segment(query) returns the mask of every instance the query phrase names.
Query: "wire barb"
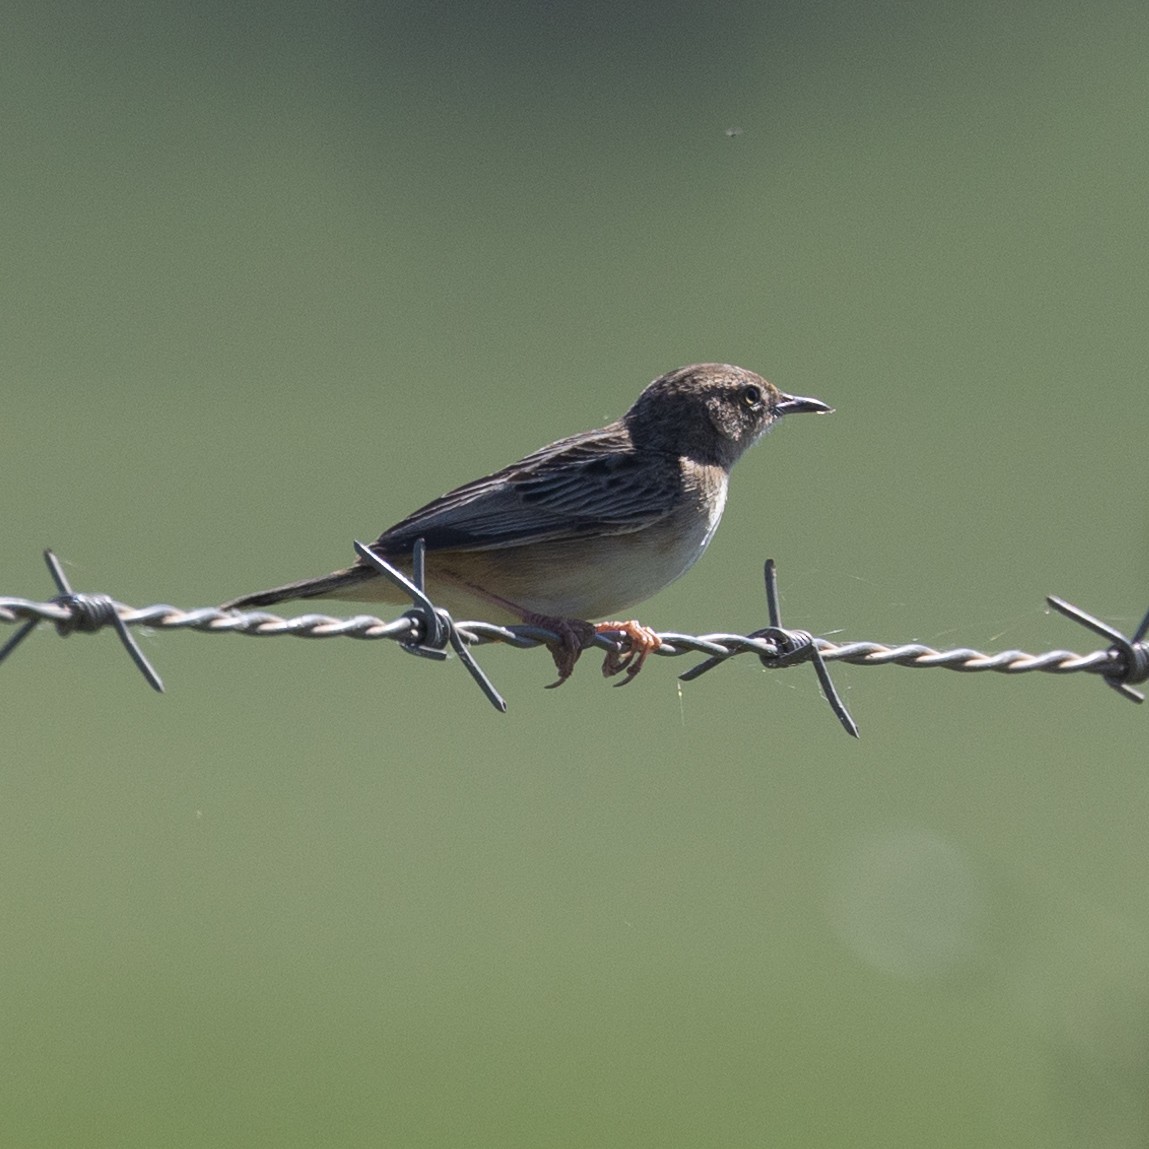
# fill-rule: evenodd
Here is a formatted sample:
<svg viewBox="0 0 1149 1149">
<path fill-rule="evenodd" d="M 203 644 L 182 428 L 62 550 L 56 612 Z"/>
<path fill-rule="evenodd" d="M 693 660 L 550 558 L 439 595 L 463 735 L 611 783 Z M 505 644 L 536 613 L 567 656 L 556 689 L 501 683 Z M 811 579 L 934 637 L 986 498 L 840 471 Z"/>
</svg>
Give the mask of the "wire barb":
<svg viewBox="0 0 1149 1149">
<path fill-rule="evenodd" d="M 353 545 L 358 555 L 411 597 L 415 605 L 403 615 L 415 624 L 415 637 L 400 643 L 403 649 L 418 656 L 441 660 L 446 658 L 445 646 L 450 645 L 491 704 L 502 713 L 506 712 L 507 704 L 467 649 L 463 639 L 449 612 L 434 606 L 424 589 L 425 555 L 425 541 L 421 538 L 415 540 L 412 558 L 413 580 L 409 578 L 357 539 Z"/>
<path fill-rule="evenodd" d="M 813 663 L 823 694 L 834 713 L 847 733 L 856 739 L 860 737 L 859 729 L 836 690 L 816 640 L 809 631 L 787 630 L 782 625 L 776 565 L 774 559 L 768 559 L 763 567 L 770 625 L 747 636 L 752 639 L 763 639 L 774 647 L 775 654 L 759 653 L 759 660 L 766 669 L 779 669 L 809 661 Z M 690 681 L 715 668 L 731 656 L 733 652 L 712 657 L 679 676 L 681 681 Z"/>
<path fill-rule="evenodd" d="M 1149 628 L 1149 611 L 1144 617 L 1131 638 L 1121 632 L 1059 597 L 1051 595 L 1046 598 L 1050 606 L 1102 637 L 1110 639 L 1112 644 L 1106 653 L 1112 658 L 1112 669 L 1104 673 L 1104 682 L 1126 698 L 1140 705 L 1146 697 L 1132 686 L 1149 680 L 1149 642 L 1145 641 Z"/>
<path fill-rule="evenodd" d="M 65 612 L 52 618 L 58 634 L 63 638 L 75 632 L 93 633 L 109 625 L 114 627 L 125 649 L 150 686 L 159 693 L 165 692 L 162 680 L 139 648 L 120 616 L 117 605 L 109 596 L 101 594 L 82 594 L 74 591 L 59 561 L 51 549 L 45 549 L 43 556 L 59 593 L 49 602 Z M 34 629 L 40 620 L 34 617 L 25 622 L 0 650 L 0 664 L 4 661 Z"/>
</svg>

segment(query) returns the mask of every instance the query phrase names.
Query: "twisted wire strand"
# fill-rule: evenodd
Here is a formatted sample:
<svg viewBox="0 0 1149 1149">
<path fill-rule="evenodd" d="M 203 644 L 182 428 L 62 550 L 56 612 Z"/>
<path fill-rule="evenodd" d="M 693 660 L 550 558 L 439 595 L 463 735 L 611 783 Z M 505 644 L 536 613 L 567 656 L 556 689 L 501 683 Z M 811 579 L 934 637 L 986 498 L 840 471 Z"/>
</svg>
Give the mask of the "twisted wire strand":
<svg viewBox="0 0 1149 1149">
<path fill-rule="evenodd" d="M 117 602 L 106 594 L 75 593 L 59 560 L 49 548 L 43 556 L 59 594 L 48 602 L 0 597 L 0 622 L 17 623 L 16 631 L 0 648 L 2 664 L 42 620 L 52 622 L 60 636 L 112 627 L 137 668 L 153 689 L 163 693 L 164 683 L 129 632 L 131 626 L 245 634 L 258 637 L 289 635 L 305 638 L 347 637 L 398 641 L 405 652 L 436 660 L 446 659 L 448 646 L 494 708 L 505 713 L 508 704 L 471 654 L 471 647 L 498 642 L 521 649 L 546 644 L 554 651 L 570 638 L 535 625 L 504 627 L 479 621 L 455 622 L 447 612 L 436 608 L 424 589 L 424 540 L 414 542 L 411 579 L 358 540 L 353 544 L 360 557 L 411 598 L 412 608 L 390 622 L 366 614 L 343 618 L 312 613 L 288 619 L 262 611 L 244 612 L 213 607 L 187 611 L 165 604 L 138 609 Z M 678 676 L 690 682 L 738 654 L 754 653 L 767 670 L 811 663 L 824 698 L 844 730 L 856 739 L 860 730 L 835 688 L 826 663 L 836 660 L 858 665 L 888 665 L 1014 674 L 1033 671 L 1064 674 L 1085 671 L 1103 676 L 1104 683 L 1132 702 L 1142 703 L 1145 696 L 1133 686 L 1149 680 L 1149 611 L 1131 637 L 1055 595 L 1046 598 L 1052 608 L 1110 642 L 1109 648 L 1086 655 L 1060 649 L 1036 655 L 1016 650 L 987 654 L 964 647 L 942 652 L 920 644 L 839 643 L 782 625 L 776 565 L 770 558 L 763 568 L 770 626 L 749 635 L 660 633 L 657 648 L 636 650 L 632 623 L 597 631 L 588 644 L 608 651 L 603 670 L 608 677 L 626 671 L 619 685 L 631 682 L 650 652 L 668 658 L 689 653 L 709 656 Z M 558 682 L 571 672 L 567 664 Z"/>
<path fill-rule="evenodd" d="M 388 621 L 367 614 L 344 618 L 312 613 L 286 619 L 264 611 L 238 612 L 209 607 L 186 610 L 163 603 L 138 608 L 113 601 L 114 611 L 126 626 L 269 637 L 387 639 L 403 643 L 418 643 L 422 637 L 419 619 L 407 615 Z M 861 666 L 898 666 L 922 669 L 939 668 L 968 673 L 990 672 L 1014 675 L 1032 672 L 1055 674 L 1087 673 L 1113 675 L 1120 656 L 1111 649 L 1082 654 L 1062 649 L 1035 654 L 1015 649 L 987 654 L 967 647 L 940 651 L 920 643 L 886 644 L 869 641 L 837 642 L 817 636 L 813 641 L 823 659 Z M 662 644 L 651 656 L 676 657 L 691 654 L 724 659 L 750 653 L 774 660 L 781 654 L 777 643 L 760 637 L 727 633 L 693 635 L 669 631 L 659 633 Z M 559 637 L 545 628 L 529 626 L 506 627 L 469 619 L 455 624 L 467 645 L 478 646 L 499 643 L 519 649 L 535 648 Z M 0 623 L 47 622 L 67 627 L 73 620 L 73 608 L 55 601 L 43 602 L 13 597 L 0 597 Z M 593 645 L 604 650 L 618 650 L 620 643 L 605 633 L 594 637 Z"/>
</svg>

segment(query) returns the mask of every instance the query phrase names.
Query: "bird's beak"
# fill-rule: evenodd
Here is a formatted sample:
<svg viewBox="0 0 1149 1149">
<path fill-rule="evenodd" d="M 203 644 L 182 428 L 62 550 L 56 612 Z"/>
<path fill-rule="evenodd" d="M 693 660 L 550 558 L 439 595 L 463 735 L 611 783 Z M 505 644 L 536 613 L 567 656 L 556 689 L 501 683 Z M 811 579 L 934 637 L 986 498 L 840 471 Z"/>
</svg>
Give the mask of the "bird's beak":
<svg viewBox="0 0 1149 1149">
<path fill-rule="evenodd" d="M 821 401 L 813 398 L 793 396 L 780 392 L 779 399 L 774 406 L 774 413 L 779 416 L 797 413 L 833 413 L 834 409 Z"/>
</svg>

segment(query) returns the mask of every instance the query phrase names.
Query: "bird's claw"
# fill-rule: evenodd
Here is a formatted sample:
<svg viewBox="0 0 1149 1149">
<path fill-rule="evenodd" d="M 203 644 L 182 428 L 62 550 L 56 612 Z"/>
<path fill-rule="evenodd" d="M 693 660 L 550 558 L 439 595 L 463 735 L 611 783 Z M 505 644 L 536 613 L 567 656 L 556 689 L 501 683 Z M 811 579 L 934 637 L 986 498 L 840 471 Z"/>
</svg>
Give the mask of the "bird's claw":
<svg viewBox="0 0 1149 1149">
<path fill-rule="evenodd" d="M 616 632 L 623 634 L 629 641 L 629 648 L 623 653 L 619 648 L 607 651 L 602 668 L 604 677 L 611 677 L 625 671 L 626 677 L 614 685 L 623 686 L 629 683 L 642 668 L 649 654 L 661 647 L 662 641 L 656 632 L 634 620 L 623 621 L 612 621 L 600 623 L 595 626 L 595 633 Z"/>
<path fill-rule="evenodd" d="M 545 643 L 551 654 L 559 675 L 558 679 L 545 688 L 552 689 L 562 685 L 570 676 L 583 650 L 591 644 L 595 636 L 595 628 L 591 623 L 580 620 L 531 614 L 524 617 L 524 623 L 552 631 L 558 636 L 555 641 Z"/>
<path fill-rule="evenodd" d="M 548 684 L 547 688 L 552 689 L 561 685 L 570 677 L 583 650 L 592 645 L 597 634 L 606 633 L 621 635 L 626 641 L 625 650 L 621 645 L 606 652 L 602 669 L 604 677 L 612 677 L 625 671 L 625 678 L 614 685 L 621 686 L 630 682 L 641 669 L 650 653 L 661 646 L 662 642 L 657 633 L 634 620 L 622 621 L 609 621 L 593 624 L 581 620 L 534 615 L 529 615 L 523 619 L 528 625 L 537 626 L 554 632 L 556 639 L 547 643 L 559 676 L 555 682 Z"/>
</svg>

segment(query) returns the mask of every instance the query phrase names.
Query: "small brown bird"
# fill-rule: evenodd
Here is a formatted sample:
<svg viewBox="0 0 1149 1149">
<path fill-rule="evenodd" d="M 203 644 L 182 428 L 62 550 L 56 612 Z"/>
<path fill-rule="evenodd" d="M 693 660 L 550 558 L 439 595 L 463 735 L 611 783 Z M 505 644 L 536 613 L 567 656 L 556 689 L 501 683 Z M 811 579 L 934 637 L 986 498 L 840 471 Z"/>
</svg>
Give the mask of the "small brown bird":
<svg viewBox="0 0 1149 1149">
<path fill-rule="evenodd" d="M 607 675 L 626 669 L 629 681 L 659 642 L 655 634 L 633 621 L 589 623 L 646 599 L 686 572 L 705 551 L 722 517 L 731 467 L 783 414 L 833 411 L 818 399 L 789 396 L 750 370 L 720 363 L 682 367 L 651 382 L 623 418 L 602 428 L 559 440 L 503 469 L 448 492 L 383 532 L 370 549 L 410 576 L 414 541 L 425 540 L 427 593 L 456 616 L 543 626 L 560 636 L 551 648 L 562 683 L 569 676 L 582 649 L 597 631 L 623 631 L 631 641 L 627 656 L 609 655 L 603 669 Z M 319 597 L 361 602 L 406 602 L 405 595 L 360 559 L 354 565 L 317 578 L 291 583 L 224 603 L 223 609 L 261 607 L 291 599 Z"/>
</svg>

